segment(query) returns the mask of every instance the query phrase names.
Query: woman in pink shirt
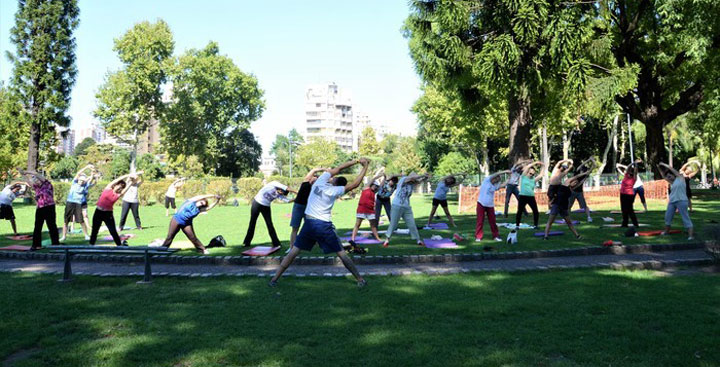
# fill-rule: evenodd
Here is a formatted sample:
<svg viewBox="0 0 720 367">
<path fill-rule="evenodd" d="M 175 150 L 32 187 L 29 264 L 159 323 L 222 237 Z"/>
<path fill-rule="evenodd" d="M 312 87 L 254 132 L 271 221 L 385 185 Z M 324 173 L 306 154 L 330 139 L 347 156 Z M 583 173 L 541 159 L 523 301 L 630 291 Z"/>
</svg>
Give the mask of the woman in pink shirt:
<svg viewBox="0 0 720 367">
<path fill-rule="evenodd" d="M 117 246 L 127 246 L 127 243 L 122 243 L 117 231 L 113 213 L 113 204 L 127 191 L 137 178 L 140 173 L 124 175 L 109 183 L 102 192 L 98 200 L 96 209 L 92 219 L 92 227 L 90 239 L 90 245 L 95 245 L 100 226 L 104 223 Z"/>
<path fill-rule="evenodd" d="M 635 229 L 639 228 L 638 221 L 633 208 L 635 195 L 633 187 L 637 179 L 637 165 L 643 161 L 638 159 L 627 167 L 620 164 L 616 165 L 617 170 L 623 175 L 620 188 L 620 199 L 622 215 L 623 219 L 621 227 L 628 227 L 628 219 L 632 220 L 633 225 Z"/>
<path fill-rule="evenodd" d="M 47 224 L 48 229 L 52 245 L 59 245 L 59 235 L 56 223 L 56 217 L 54 197 L 54 189 L 52 183 L 39 173 L 27 171 L 17 170 L 22 174 L 28 177 L 28 185 L 33 187 L 35 194 L 36 205 L 35 220 L 31 250 L 32 251 L 38 250 L 42 248 L 42 233 L 43 223 Z"/>
</svg>

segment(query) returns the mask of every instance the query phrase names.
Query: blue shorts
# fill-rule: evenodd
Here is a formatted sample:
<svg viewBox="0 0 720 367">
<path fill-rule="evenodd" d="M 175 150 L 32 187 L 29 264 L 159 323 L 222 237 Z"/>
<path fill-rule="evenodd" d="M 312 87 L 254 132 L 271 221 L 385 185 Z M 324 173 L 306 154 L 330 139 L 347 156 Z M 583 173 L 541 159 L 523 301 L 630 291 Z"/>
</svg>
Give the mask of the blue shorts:
<svg viewBox="0 0 720 367">
<path fill-rule="evenodd" d="M 290 227 L 295 228 L 299 228 L 303 219 L 305 215 L 304 214 L 306 206 L 306 205 L 299 204 L 295 203 L 293 206 L 292 211 L 290 225 Z"/>
<path fill-rule="evenodd" d="M 294 244 L 294 246 L 302 250 L 311 251 L 315 244 L 318 244 L 325 254 L 339 252 L 343 250 L 341 242 L 335 231 L 335 226 L 330 222 L 314 219 L 305 218 L 305 222 Z"/>
<path fill-rule="evenodd" d="M 550 211 L 550 215 L 559 215 L 562 217 L 567 217 L 569 216 L 569 212 L 567 208 L 562 208 L 557 204 L 553 204 L 551 207 Z"/>
</svg>

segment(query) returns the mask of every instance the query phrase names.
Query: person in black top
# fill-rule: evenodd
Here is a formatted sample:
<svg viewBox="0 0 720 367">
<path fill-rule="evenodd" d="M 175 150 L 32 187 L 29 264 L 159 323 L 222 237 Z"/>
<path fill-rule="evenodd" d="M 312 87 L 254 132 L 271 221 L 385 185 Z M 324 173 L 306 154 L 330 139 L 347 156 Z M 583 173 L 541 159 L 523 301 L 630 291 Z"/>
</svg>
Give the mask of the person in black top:
<svg viewBox="0 0 720 367">
<path fill-rule="evenodd" d="M 592 219 L 590 215 L 590 210 L 588 206 L 584 197 L 584 193 L 583 188 L 585 180 L 589 177 L 589 173 L 593 168 L 595 163 L 595 158 L 591 158 L 581 163 L 576 170 L 576 174 L 582 174 L 587 172 L 588 174 L 584 176 L 580 179 L 578 184 L 572 190 L 571 195 L 569 201 L 568 210 L 572 210 L 573 205 L 576 198 L 582 210 L 583 208 L 587 216 L 587 221 L 592 223 Z"/>
<path fill-rule="evenodd" d="M 550 229 L 556 218 L 559 214 L 563 218 L 571 231 L 578 240 L 582 238 L 575 229 L 569 216 L 568 208 L 570 199 L 572 192 L 578 185 L 582 185 L 582 182 L 589 173 L 590 171 L 574 176 L 567 180 L 566 185 L 560 184 L 556 185 L 555 195 L 552 197 L 550 214 L 547 222 L 543 239 L 547 240 L 549 235 Z"/>
<path fill-rule="evenodd" d="M 294 201 L 290 224 L 291 228 L 290 245 L 289 249 L 292 249 L 293 246 L 303 219 L 305 210 L 311 190 L 312 186 L 317 179 L 317 172 L 329 170 L 326 168 L 315 168 L 308 173 L 301 184 Z"/>
</svg>

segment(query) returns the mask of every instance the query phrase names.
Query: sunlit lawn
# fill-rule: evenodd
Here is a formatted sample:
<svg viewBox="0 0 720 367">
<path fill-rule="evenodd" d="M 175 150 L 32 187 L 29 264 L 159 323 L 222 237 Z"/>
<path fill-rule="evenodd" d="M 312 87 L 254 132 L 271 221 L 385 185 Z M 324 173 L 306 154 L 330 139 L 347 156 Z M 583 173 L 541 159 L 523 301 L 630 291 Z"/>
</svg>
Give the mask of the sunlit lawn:
<svg viewBox="0 0 720 367">
<path fill-rule="evenodd" d="M 70 284 L 56 283 L 57 275 L 0 274 L 0 307 L 4 315 L 0 327 L 0 356 L 16 358 L 14 366 L 479 366 L 719 366 L 718 331 L 720 327 L 720 280 L 719 275 L 659 276 L 649 272 L 584 271 L 540 273 L 436 276 L 370 277 L 367 290 L 359 290 L 348 278 L 284 278 L 277 288 L 268 288 L 266 279 L 244 277 L 201 279 L 173 278 L 156 279 L 152 286 L 135 285 L 135 279 L 78 277 Z"/>
<path fill-rule="evenodd" d="M 420 248 L 406 235 L 396 235 L 389 248 L 384 249 L 379 245 L 368 245 L 370 255 L 391 255 L 463 252 L 477 252 L 487 245 L 494 246 L 496 251 L 517 251 L 596 246 L 607 240 L 618 240 L 626 244 L 686 242 L 687 235 L 681 234 L 664 237 L 651 237 L 629 238 L 623 236 L 625 229 L 600 227 L 603 223 L 601 217 L 613 217 L 618 224 L 622 217 L 618 214 L 608 214 L 610 209 L 619 209 L 611 205 L 594 209 L 605 209 L 593 213 L 594 223 L 587 223 L 584 214 L 573 213 L 572 217 L 580 221 L 579 230 L 584 239 L 577 241 L 564 224 L 554 224 L 553 230 L 562 230 L 566 234 L 546 242 L 531 235 L 537 231 L 530 229 L 520 230 L 519 243 L 513 246 L 491 241 L 489 226 L 485 224 L 485 241 L 478 243 L 474 242 L 475 214 L 455 215 L 459 228 L 440 231 L 421 231 L 422 237 L 427 238 L 436 234 L 450 239 L 454 233 L 461 233 L 467 240 L 460 243 L 458 250 Z M 222 234 L 230 246 L 224 249 L 212 249 L 211 255 L 238 255 L 243 251 L 242 244 L 249 218 L 249 206 L 242 204 L 238 207 L 229 206 L 219 207 L 195 220 L 195 230 L 201 240 L 206 243 L 214 236 Z M 130 245 L 145 245 L 155 239 L 166 237 L 169 220 L 162 205 L 141 206 L 140 213 L 143 225 L 148 228 L 142 231 L 133 230 L 125 231 L 137 235 L 129 241 Z M 709 199 L 695 198 L 692 218 L 700 237 L 711 219 L 719 220 L 720 198 Z M 340 235 L 351 230 L 354 224 L 357 199 L 336 202 L 333 214 L 333 220 Z M 280 238 L 286 247 L 289 241 L 291 204 L 273 204 L 272 209 L 274 222 Z M 651 200 L 649 213 L 638 214 L 639 222 L 652 225 L 644 229 L 663 229 L 665 202 Z M 426 223 L 430 210 L 431 196 L 414 195 L 412 203 L 418 225 Z M 15 204 L 20 232 L 30 233 L 33 225 L 34 207 Z M 253 245 L 270 245 L 264 222 L 260 216 Z M 9 222 L 0 221 L 0 245 L 19 244 L 29 244 L 29 241 L 21 242 L 7 240 L 5 236 L 10 234 Z M 67 244 L 81 244 L 86 243 L 80 233 L 68 237 Z M 546 208 L 541 208 L 540 224 L 542 228 L 547 221 Z M 60 205 L 57 209 L 58 225 L 61 225 L 64 208 Z M 452 214 L 457 212 L 457 200 L 451 200 Z M 683 227 L 678 214 L 673 224 L 677 228 Z M 510 230 L 500 227 L 501 238 L 506 237 Z M 507 219 L 500 217 L 498 221 L 514 222 L 514 214 Z M 135 226 L 131 214 L 125 226 Z M 532 216 L 526 216 L 523 221 L 531 225 Z M 384 217 L 381 231 L 387 227 L 388 220 Z M 175 240 L 187 241 L 181 232 Z M 115 218 L 119 221 L 120 209 L 116 207 Z M 180 254 L 196 254 L 190 250 L 183 250 Z M 321 253 L 316 246 L 313 256 Z M 400 228 L 407 228 L 401 220 Z M 365 221 L 363 229 L 370 229 Z M 639 199 L 635 208 L 641 208 Z M 440 221 L 446 221 L 443 214 Z M 95 208 L 90 208 L 90 216 Z"/>
</svg>

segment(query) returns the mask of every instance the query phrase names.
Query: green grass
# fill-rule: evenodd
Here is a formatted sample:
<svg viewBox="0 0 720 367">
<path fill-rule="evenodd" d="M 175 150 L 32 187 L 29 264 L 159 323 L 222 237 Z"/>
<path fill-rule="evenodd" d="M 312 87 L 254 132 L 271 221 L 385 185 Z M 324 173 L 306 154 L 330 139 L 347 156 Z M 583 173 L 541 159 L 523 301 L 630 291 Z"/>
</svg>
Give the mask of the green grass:
<svg viewBox="0 0 720 367">
<path fill-rule="evenodd" d="M 11 354 L 24 356 L 15 366 L 398 366 L 720 366 L 717 332 L 720 328 L 720 276 L 702 274 L 666 277 L 650 272 L 622 272 L 589 270 L 515 274 L 383 277 L 370 277 L 367 290 L 360 290 L 348 279 L 284 278 L 277 288 L 266 287 L 267 278 L 158 279 L 150 286 L 135 285 L 134 279 L 77 277 L 69 284 L 56 283 L 57 276 L 24 274 L 0 274 L 0 309 L 4 310 L 0 330 L 0 355 L 4 361 Z"/>
<path fill-rule="evenodd" d="M 601 228 L 603 216 L 613 217 L 618 224 L 622 216 L 609 214 L 609 210 L 618 208 L 609 206 L 594 209 L 606 209 L 593 213 L 594 223 L 586 223 L 584 214 L 572 214 L 573 219 L 581 220 L 578 230 L 584 236 L 584 240 L 576 240 L 565 225 L 554 224 L 553 229 L 563 230 L 566 234 L 546 242 L 532 236 L 533 230 L 520 230 L 519 244 L 512 246 L 490 241 L 489 225 L 485 224 L 486 240 L 480 243 L 474 243 L 475 214 L 454 215 L 459 228 L 442 231 L 420 231 L 423 238 L 427 238 L 436 233 L 448 238 L 454 233 L 461 233 L 467 240 L 459 244 L 461 248 L 452 250 L 419 248 L 408 236 L 394 236 L 390 248 L 384 249 L 377 245 L 369 245 L 369 255 L 400 255 L 482 251 L 482 245 L 494 245 L 498 251 L 519 251 L 596 246 L 607 240 L 619 240 L 626 244 L 686 242 L 686 235 L 676 235 L 664 237 L 653 237 L 627 238 L 623 236 L 624 228 Z M 224 249 L 212 249 L 211 255 L 238 255 L 243 251 L 242 242 L 246 232 L 250 209 L 246 204 L 238 207 L 226 206 L 217 208 L 195 220 L 195 230 L 201 240 L 206 243 L 213 237 L 221 233 L 228 241 L 229 247 Z M 148 229 L 141 231 L 131 230 L 126 232 L 137 234 L 129 241 L 131 245 L 145 245 L 156 238 L 165 238 L 169 221 L 162 206 L 152 205 L 140 208 L 142 223 Z M 695 212 L 691 215 L 700 238 L 710 219 L 718 219 L 717 214 L 720 210 L 720 199 L 716 197 L 701 197 L 694 201 Z M 337 202 L 333 211 L 333 221 L 340 235 L 353 229 L 357 204 L 357 199 Z M 289 241 L 291 204 L 273 204 L 272 208 L 274 224 L 281 240 L 286 246 Z M 652 225 L 649 229 L 662 229 L 666 204 L 659 201 L 650 201 L 648 213 L 638 214 L 639 222 Z M 15 209 L 20 232 L 30 233 L 33 225 L 35 207 L 16 204 Z M 414 195 L 411 200 L 418 225 L 426 223 L 431 205 L 431 196 Z M 270 245 L 264 221 L 259 218 L 254 241 L 255 245 Z M 4 239 L 11 232 L 9 222 L 0 221 L 0 245 L 19 244 L 30 244 Z M 67 244 L 85 244 L 81 234 L 68 237 Z M 57 209 L 58 223 L 61 224 L 64 208 L 60 205 Z M 548 218 L 541 207 L 540 225 L 544 226 Z M 683 227 L 678 214 L 674 221 L 675 228 Z M 456 201 L 451 199 L 451 209 L 454 214 L 457 210 Z M 501 238 L 506 237 L 509 230 L 500 227 Z M 514 215 L 507 219 L 499 218 L 499 222 L 505 221 L 514 222 Z M 311 256 L 316 256 L 322 252 L 316 247 Z M 119 221 L 120 209 L 116 207 L 115 218 Z M 197 254 L 189 249 L 179 254 Z M 181 232 L 175 240 L 186 240 Z M 134 224 L 131 214 L 126 226 Z M 533 219 L 529 216 L 523 220 L 530 224 Z M 388 223 L 387 219 L 380 229 L 384 230 Z M 370 229 L 365 221 L 362 229 Z M 400 228 L 407 228 L 401 220 Z M 284 251 L 276 253 L 279 257 Z M 91 206 L 90 217 L 94 210 Z M 446 221 L 443 214 L 441 221 Z M 636 208 L 641 207 L 638 201 Z"/>
</svg>

